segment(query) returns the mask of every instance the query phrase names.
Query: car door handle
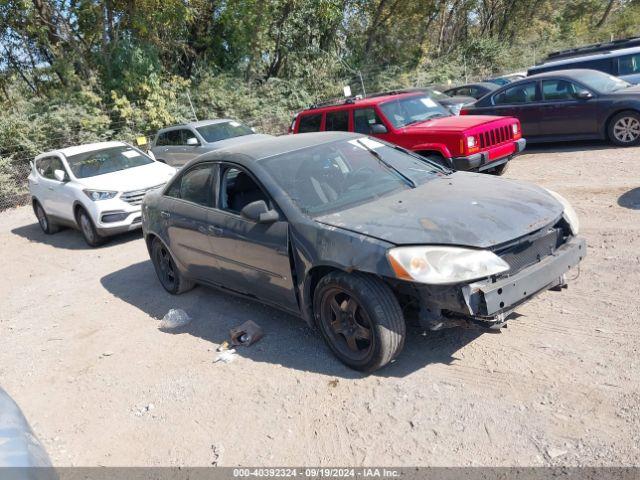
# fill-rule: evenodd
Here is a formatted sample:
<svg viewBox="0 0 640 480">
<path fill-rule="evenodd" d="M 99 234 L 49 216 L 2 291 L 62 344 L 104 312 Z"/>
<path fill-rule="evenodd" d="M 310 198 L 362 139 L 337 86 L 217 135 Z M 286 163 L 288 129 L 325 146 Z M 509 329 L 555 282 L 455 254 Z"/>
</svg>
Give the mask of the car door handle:
<svg viewBox="0 0 640 480">
<path fill-rule="evenodd" d="M 162 149 L 163 152 L 165 152 L 169 151 L 169 148 L 166 148 Z"/>
<path fill-rule="evenodd" d="M 161 217 L 166 219 L 169 218 L 170 218 L 170 213 L 166 211 L 161 211 L 160 213 Z"/>
<path fill-rule="evenodd" d="M 209 226 L 208 229 L 209 233 L 210 233 L 217 236 L 223 235 L 224 231 L 222 228 L 214 226 Z"/>
<path fill-rule="evenodd" d="M 51 186 L 49 186 L 48 189 L 49 190 L 53 191 L 55 189 Z"/>
</svg>

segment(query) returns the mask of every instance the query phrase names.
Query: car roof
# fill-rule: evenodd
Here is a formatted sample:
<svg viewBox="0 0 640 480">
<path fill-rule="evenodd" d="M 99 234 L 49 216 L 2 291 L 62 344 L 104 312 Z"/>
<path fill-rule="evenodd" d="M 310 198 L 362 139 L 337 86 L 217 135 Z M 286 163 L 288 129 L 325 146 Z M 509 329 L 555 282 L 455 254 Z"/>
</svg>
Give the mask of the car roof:
<svg viewBox="0 0 640 480">
<path fill-rule="evenodd" d="M 525 78 L 504 86 L 519 84 L 517 83 L 525 82 L 525 84 L 527 80 L 533 80 L 545 78 L 550 77 L 565 77 L 575 79 L 580 81 L 580 76 L 581 74 L 597 72 L 604 75 L 609 75 L 605 73 L 598 70 L 588 69 L 565 69 L 563 70 L 556 70 L 544 72 L 525 77 Z"/>
<path fill-rule="evenodd" d="M 416 89 L 418 90 L 408 92 L 384 94 L 362 98 L 345 99 L 342 103 L 338 102 L 329 104 L 306 108 L 300 112 L 306 114 L 310 112 L 321 112 L 325 110 L 346 108 L 350 108 L 354 106 L 361 107 L 375 106 L 390 100 L 414 96 L 424 94 L 426 89 Z"/>
<path fill-rule="evenodd" d="M 364 135 L 350 132 L 344 132 L 332 131 L 330 132 L 317 132 L 289 135 L 285 135 L 248 142 L 220 149 L 212 152 L 206 153 L 197 158 L 194 163 L 228 156 L 230 154 L 240 155 L 256 161 L 282 154 L 340 140 L 346 140 L 364 137 Z"/>
<path fill-rule="evenodd" d="M 131 146 L 121 141 L 110 141 L 108 142 L 100 142 L 80 145 L 53 150 L 39 154 L 36 159 L 43 157 L 57 154 L 61 154 L 66 157 L 92 151 L 121 146 Z"/>
<path fill-rule="evenodd" d="M 173 125 L 160 129 L 159 132 L 163 132 L 182 128 L 187 127 L 191 127 L 196 128 L 200 127 L 214 124 L 231 122 L 232 121 L 237 121 L 232 119 L 226 118 L 222 118 L 218 119 L 212 119 L 196 121 Z"/>
<path fill-rule="evenodd" d="M 547 61 L 530 68 L 530 70 L 534 70 L 538 68 L 544 68 L 552 66 L 569 65 L 573 63 L 600 59 L 610 57 L 617 57 L 629 54 L 640 53 L 640 47 L 629 47 L 629 48 L 607 51 L 586 55 L 582 55 L 554 60 Z"/>
<path fill-rule="evenodd" d="M 493 90 L 494 90 L 501 87 L 491 82 L 477 82 L 473 83 L 470 83 L 461 85 L 447 89 L 447 91 L 462 88 L 476 86 L 484 87 Z"/>
</svg>

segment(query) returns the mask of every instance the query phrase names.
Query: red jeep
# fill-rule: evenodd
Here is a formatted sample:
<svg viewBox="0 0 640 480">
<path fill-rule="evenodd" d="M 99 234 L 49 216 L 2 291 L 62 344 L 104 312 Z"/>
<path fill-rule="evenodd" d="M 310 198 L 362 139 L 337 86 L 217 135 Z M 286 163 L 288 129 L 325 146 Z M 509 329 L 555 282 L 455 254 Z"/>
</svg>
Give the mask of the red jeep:
<svg viewBox="0 0 640 480">
<path fill-rule="evenodd" d="M 290 133 L 300 133 L 322 131 L 350 131 L 371 135 L 401 146 L 457 170 L 485 171 L 501 175 L 506 169 L 507 162 L 525 148 L 526 142 L 521 136 L 520 124 L 517 118 L 494 116 L 456 116 L 424 92 L 392 92 L 370 96 L 363 99 L 351 98 L 337 102 L 316 105 L 297 114 L 290 128 Z"/>
</svg>

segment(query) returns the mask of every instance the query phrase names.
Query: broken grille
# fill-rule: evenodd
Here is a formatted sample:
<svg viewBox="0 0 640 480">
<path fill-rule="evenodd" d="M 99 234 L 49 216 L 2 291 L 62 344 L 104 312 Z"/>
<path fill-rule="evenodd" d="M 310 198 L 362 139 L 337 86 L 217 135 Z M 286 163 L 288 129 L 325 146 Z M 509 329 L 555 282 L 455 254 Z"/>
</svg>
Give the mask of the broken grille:
<svg viewBox="0 0 640 480">
<path fill-rule="evenodd" d="M 507 247 L 500 251 L 496 252 L 503 260 L 509 264 L 510 269 L 507 273 L 511 275 L 542 260 L 547 256 L 552 254 L 562 244 L 563 238 L 563 231 L 559 228 L 550 228 L 544 233 L 538 236 Z"/>
</svg>

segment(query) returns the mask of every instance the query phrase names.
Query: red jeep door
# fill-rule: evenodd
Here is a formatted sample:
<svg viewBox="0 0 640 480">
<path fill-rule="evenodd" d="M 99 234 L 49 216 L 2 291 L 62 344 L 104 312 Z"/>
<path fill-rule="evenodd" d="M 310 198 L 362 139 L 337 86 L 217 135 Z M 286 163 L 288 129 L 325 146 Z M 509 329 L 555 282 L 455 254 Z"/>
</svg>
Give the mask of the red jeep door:
<svg viewBox="0 0 640 480">
<path fill-rule="evenodd" d="M 355 132 L 373 136 L 392 142 L 394 136 L 389 127 L 382 119 L 381 116 L 374 107 L 363 107 L 353 109 L 353 131 Z M 385 133 L 376 133 L 375 129 L 380 129 L 384 126 Z"/>
</svg>

